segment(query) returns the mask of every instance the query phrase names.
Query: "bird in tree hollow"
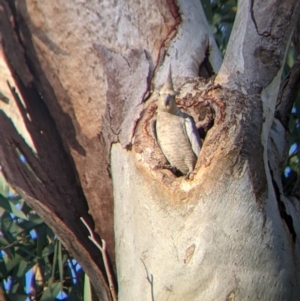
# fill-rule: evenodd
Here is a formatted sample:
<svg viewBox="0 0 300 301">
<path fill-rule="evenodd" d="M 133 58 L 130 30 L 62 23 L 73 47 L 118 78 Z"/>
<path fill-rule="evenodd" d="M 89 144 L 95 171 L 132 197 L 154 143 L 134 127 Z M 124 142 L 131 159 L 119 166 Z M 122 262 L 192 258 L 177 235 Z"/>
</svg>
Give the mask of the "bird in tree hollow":
<svg viewBox="0 0 300 301">
<path fill-rule="evenodd" d="M 175 94 L 172 81 L 171 72 L 169 69 L 168 79 L 160 91 L 158 101 L 156 128 L 157 141 L 163 153 L 170 164 L 170 168 L 175 168 L 183 174 L 188 176 L 192 172 L 194 168 L 201 149 L 201 140 L 196 126 L 193 117 L 181 111 L 177 106 L 175 100 Z"/>
</svg>

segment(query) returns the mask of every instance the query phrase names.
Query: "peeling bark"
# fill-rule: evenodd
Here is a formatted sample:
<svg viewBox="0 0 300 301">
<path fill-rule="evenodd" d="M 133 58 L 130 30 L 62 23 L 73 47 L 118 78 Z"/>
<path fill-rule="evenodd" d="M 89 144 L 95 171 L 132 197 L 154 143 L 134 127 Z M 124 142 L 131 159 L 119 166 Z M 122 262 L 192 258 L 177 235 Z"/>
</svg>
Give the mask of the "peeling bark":
<svg viewBox="0 0 300 301">
<path fill-rule="evenodd" d="M 89 275 L 101 300 L 111 300 L 102 258 L 96 248 L 88 239 L 88 233 L 79 218 L 83 216 L 98 235 L 106 241 L 111 263 L 117 276 L 120 300 L 287 300 L 297 300 L 300 293 L 299 254 L 299 205 L 283 196 L 280 178 L 286 150 L 286 131 L 274 115 L 281 71 L 286 51 L 300 8 L 298 1 L 240 1 L 237 17 L 223 63 L 199 0 L 185 1 L 100 1 L 41 1 L 33 0 L 9 2 L 1 0 L 1 30 L 5 53 L 15 81 L 10 92 L 14 97 L 1 104 L 0 156 L 2 168 L 8 180 L 53 229 Z M 157 166 L 167 163 L 156 141 L 155 128 L 157 91 L 164 82 L 170 65 L 173 73 L 178 106 L 194 117 L 203 140 L 203 147 L 194 172 L 194 180 L 187 180 Z M 199 78 L 199 74 L 207 77 L 217 73 L 215 81 Z M 29 169 L 17 157 L 21 153 L 25 156 Z M 12 108 L 17 108 L 18 117 L 12 114 Z M 17 118 L 23 121 L 23 125 L 16 122 Z"/>
</svg>

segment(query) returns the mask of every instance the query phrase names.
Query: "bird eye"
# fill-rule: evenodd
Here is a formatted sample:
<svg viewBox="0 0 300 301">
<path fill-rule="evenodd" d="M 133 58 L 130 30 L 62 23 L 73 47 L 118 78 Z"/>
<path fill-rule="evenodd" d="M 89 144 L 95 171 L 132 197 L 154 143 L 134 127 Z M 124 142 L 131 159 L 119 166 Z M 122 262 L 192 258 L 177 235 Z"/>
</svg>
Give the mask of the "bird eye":
<svg viewBox="0 0 300 301">
<path fill-rule="evenodd" d="M 164 101 L 166 106 L 168 106 L 170 104 L 171 98 L 169 94 L 165 95 Z"/>
</svg>

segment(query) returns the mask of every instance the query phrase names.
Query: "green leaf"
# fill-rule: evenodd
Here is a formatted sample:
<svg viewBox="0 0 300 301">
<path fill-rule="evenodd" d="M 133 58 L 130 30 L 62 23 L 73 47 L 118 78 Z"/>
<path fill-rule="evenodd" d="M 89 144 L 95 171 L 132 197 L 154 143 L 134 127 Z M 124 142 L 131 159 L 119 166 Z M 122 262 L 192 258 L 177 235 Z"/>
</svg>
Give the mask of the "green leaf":
<svg viewBox="0 0 300 301">
<path fill-rule="evenodd" d="M 2 175 L 0 175 L 0 194 L 5 197 L 8 197 L 9 193 L 9 187 L 6 181 Z"/>
<path fill-rule="evenodd" d="M 5 212 L 2 217 L 1 220 L 1 231 L 3 235 L 3 236 L 8 242 L 10 244 L 16 241 L 17 240 L 16 237 L 19 232 L 19 228 L 18 227 L 13 220 L 13 219 L 8 212 Z"/>
<path fill-rule="evenodd" d="M 63 280 L 63 266 L 62 253 L 61 242 L 59 241 L 57 241 L 58 245 L 58 262 L 59 276 L 61 283 Z"/>
<path fill-rule="evenodd" d="M 13 215 L 22 219 L 27 219 L 26 215 L 19 209 L 17 209 L 15 205 L 12 203 L 8 201 L 10 200 L 6 198 L 1 195 L 0 196 L 0 207 L 4 209 L 8 212 L 13 214 Z"/>
<path fill-rule="evenodd" d="M 15 205 L 19 204 L 23 206 L 24 202 L 24 200 L 18 195 L 15 195 L 7 197 L 9 201 L 10 202 Z"/>
<path fill-rule="evenodd" d="M 30 231 L 39 225 L 44 224 L 40 217 L 39 217 L 35 214 L 33 215 L 28 215 L 28 220 L 24 220 L 20 222 L 19 223 L 20 228 L 22 228 L 24 230 L 29 232 Z"/>
<path fill-rule="evenodd" d="M 58 295 L 61 290 L 62 292 L 62 283 L 60 282 L 56 283 L 54 283 L 49 286 L 44 292 L 40 300 L 41 301 L 54 301 L 56 300 L 56 296 Z"/>
<path fill-rule="evenodd" d="M 19 279 L 15 279 L 13 276 L 12 278 L 14 281 L 12 281 L 12 287 L 10 292 L 16 294 L 20 294 L 21 296 L 24 292 L 24 288 L 26 283 L 25 282 L 25 275 L 22 275 L 24 276 L 19 278 Z M 16 281 L 14 280 L 18 280 Z"/>
<path fill-rule="evenodd" d="M 53 254 L 54 250 L 54 244 L 51 244 L 47 246 L 43 249 L 42 255 L 41 253 L 41 257 L 44 257 L 42 258 L 49 256 L 51 254 Z"/>
<path fill-rule="evenodd" d="M 17 254 L 12 258 L 7 257 L 9 256 L 5 256 L 3 257 L 6 267 L 7 271 L 10 273 L 12 270 L 13 269 L 20 264 L 20 263 L 23 259 L 23 257 Z"/>
<path fill-rule="evenodd" d="M 47 225 L 43 223 L 35 227 L 35 230 L 37 234 L 37 246 L 36 250 L 37 256 L 39 256 L 40 257 L 42 253 L 44 248 L 48 245 L 47 232 Z"/>
<path fill-rule="evenodd" d="M 28 296 L 25 294 L 12 294 L 11 293 L 7 294 L 7 295 L 9 299 L 9 301 L 24 301 L 26 300 Z"/>
<path fill-rule="evenodd" d="M 3 258 L 3 256 L 0 252 L 0 278 L 2 279 L 6 279 L 8 276 L 8 274 L 5 262 Z"/>
<path fill-rule="evenodd" d="M 84 279 L 84 301 L 92 301 L 92 294 L 90 281 L 88 276 L 86 275 L 88 274 L 85 274 Z"/>
<path fill-rule="evenodd" d="M 16 270 L 15 268 L 15 276 L 19 278 L 23 276 L 28 270 L 28 265 L 26 261 L 22 260 L 22 262 L 21 260 L 18 266 Z"/>
<path fill-rule="evenodd" d="M 72 278 L 73 276 L 67 261 L 70 257 L 60 242 L 58 241 L 53 232 L 42 220 L 24 201 L 20 196 L 16 195 L 11 196 L 9 188 L 4 180 L 0 178 L 0 190 L 1 188 L 0 205 L 1 229 L 0 246 L 3 250 L 0 257 L 0 277 L 4 280 L 10 279 L 10 285 L 7 289 L 10 297 L 9 301 L 20 301 L 28 299 L 25 290 L 26 273 L 38 263 L 41 269 L 45 283 L 45 290 L 39 300 L 49 301 L 55 300 L 59 292 L 64 292 L 68 295 L 65 299 L 77 301 L 83 301 L 83 289 L 81 284 L 83 283 L 83 271 L 75 272 L 77 281 L 75 284 Z M 34 229 L 37 236 L 33 238 L 30 233 Z M 56 279 L 60 279 L 59 284 Z"/>
</svg>

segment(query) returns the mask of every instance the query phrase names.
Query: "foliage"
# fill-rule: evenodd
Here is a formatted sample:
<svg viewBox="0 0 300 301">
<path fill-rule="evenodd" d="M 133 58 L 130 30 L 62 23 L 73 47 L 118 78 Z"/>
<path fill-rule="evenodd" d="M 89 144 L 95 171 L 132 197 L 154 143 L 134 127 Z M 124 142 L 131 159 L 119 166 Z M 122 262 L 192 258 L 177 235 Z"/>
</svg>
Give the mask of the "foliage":
<svg viewBox="0 0 300 301">
<path fill-rule="evenodd" d="M 8 301 L 17 301 L 34 300 L 38 301 L 65 300 L 96 300 L 92 296 L 89 280 L 75 260 L 74 261 L 51 230 L 41 219 L 24 201 L 21 197 L 13 193 L 0 173 L 0 215 L 1 219 L 0 230 L 0 277 L 2 290 L 5 294 Z"/>
<path fill-rule="evenodd" d="M 201 0 L 207 18 L 218 45 L 221 51 L 225 54 L 226 47 L 228 43 L 231 32 L 233 25 L 237 9 L 237 0 Z"/>
<path fill-rule="evenodd" d="M 287 194 L 292 194 L 294 187 L 300 185 L 300 154 L 299 150 L 300 140 L 300 92 L 297 97 L 292 110 L 289 122 L 289 138 L 290 148 L 289 155 L 287 159 L 287 166 L 284 173 L 282 178 L 286 195 Z M 283 76 L 286 76 L 292 67 L 296 59 L 297 55 L 296 51 L 292 44 L 288 52 L 285 67 L 283 72 Z"/>
</svg>

